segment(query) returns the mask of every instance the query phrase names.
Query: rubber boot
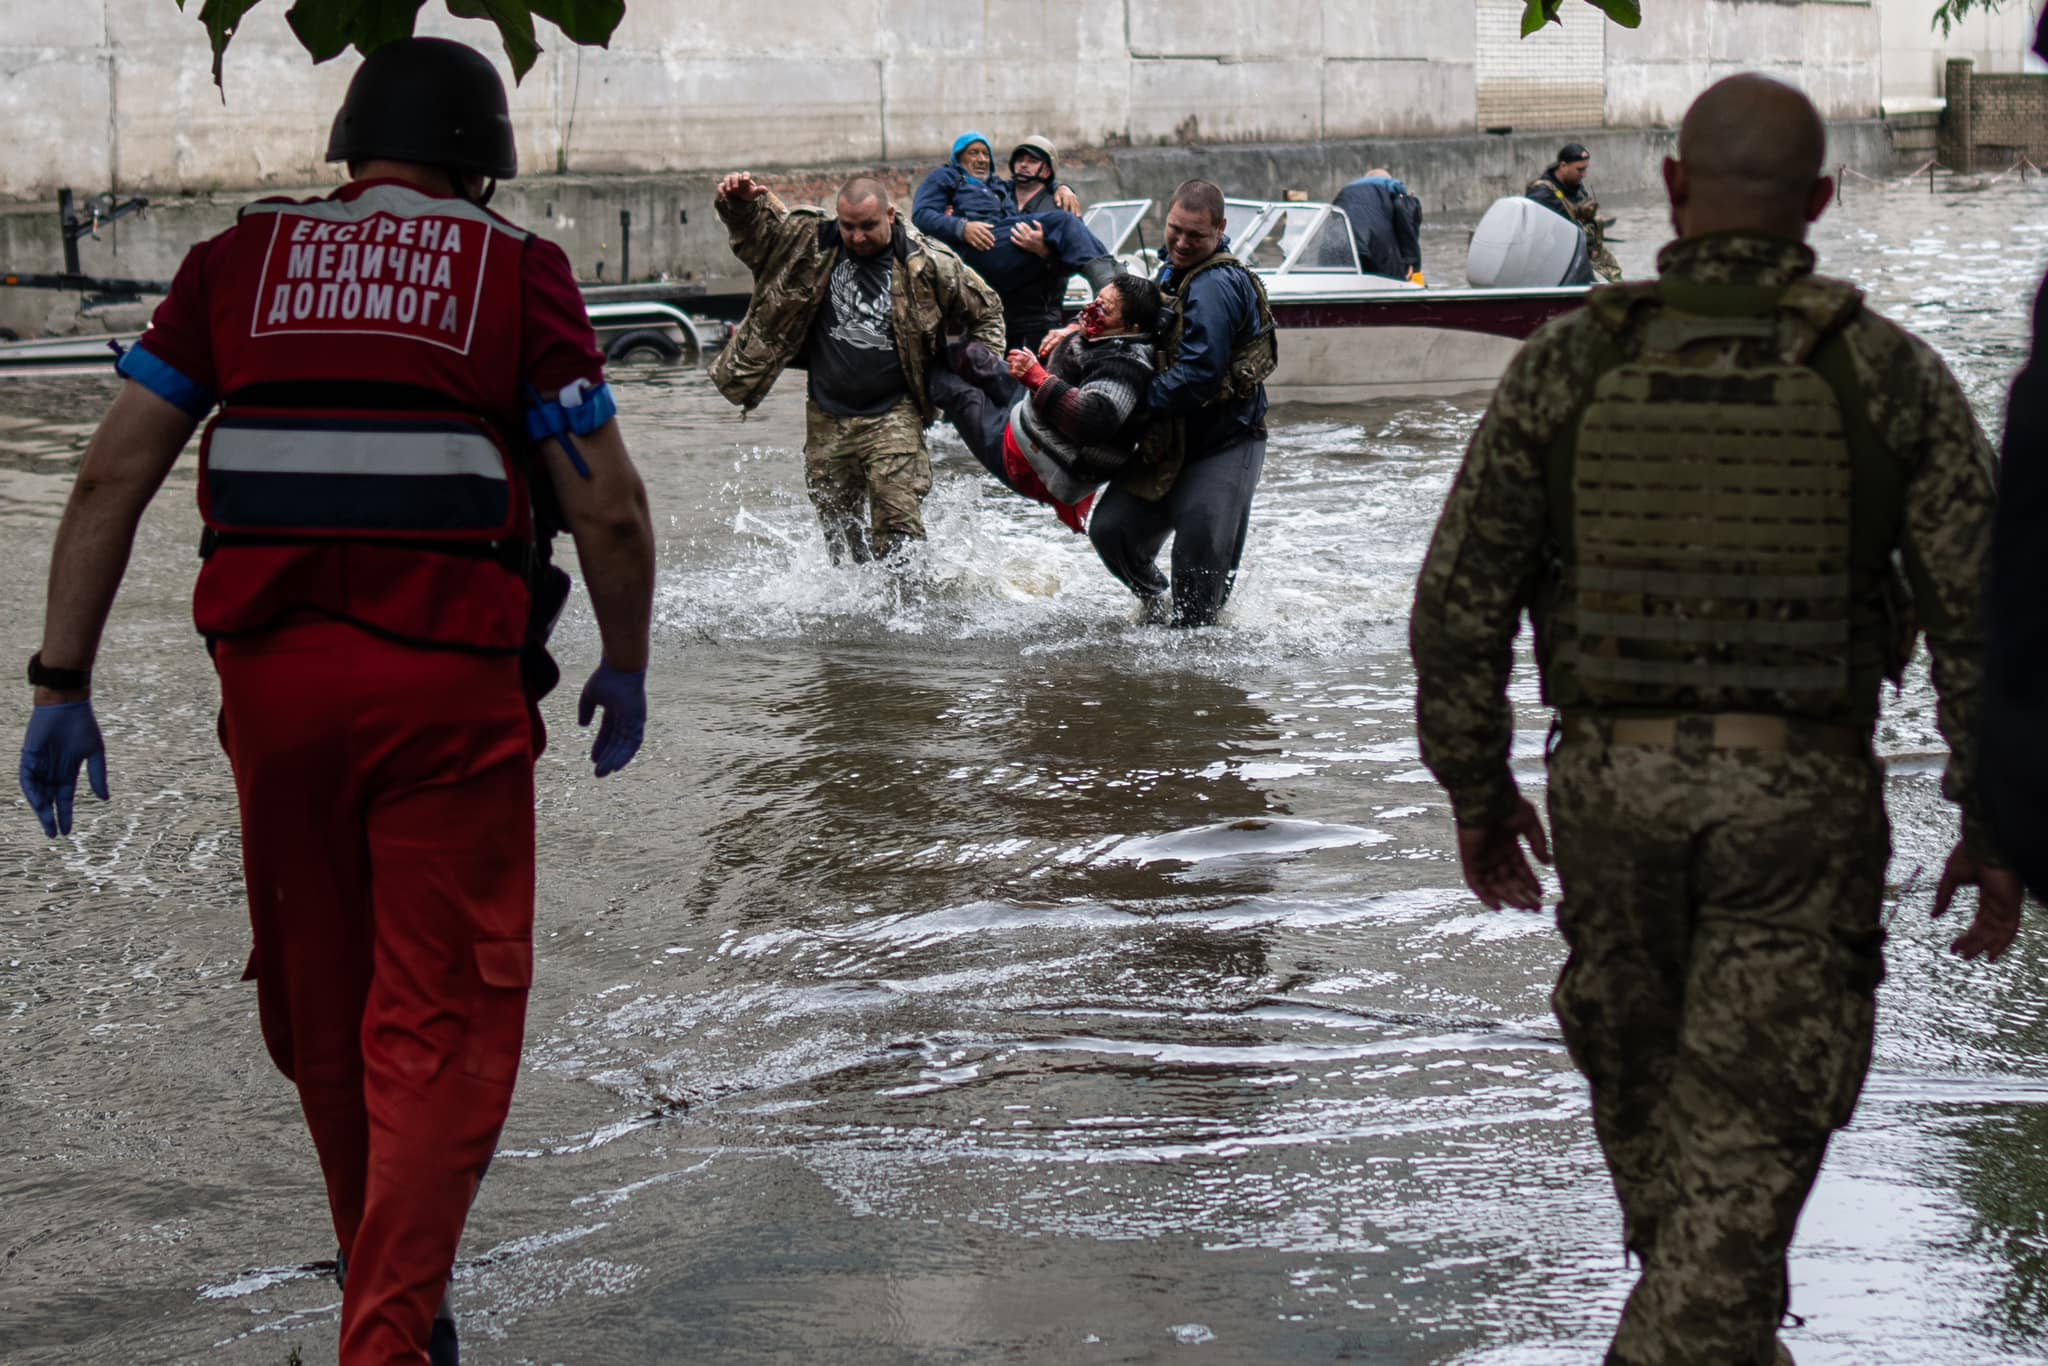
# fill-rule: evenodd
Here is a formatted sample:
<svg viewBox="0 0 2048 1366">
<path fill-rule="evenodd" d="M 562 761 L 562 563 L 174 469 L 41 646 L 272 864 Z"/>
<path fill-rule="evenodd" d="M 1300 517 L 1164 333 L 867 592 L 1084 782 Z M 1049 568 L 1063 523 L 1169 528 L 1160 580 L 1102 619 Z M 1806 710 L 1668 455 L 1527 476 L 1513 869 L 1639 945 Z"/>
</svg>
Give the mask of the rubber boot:
<svg viewBox="0 0 2048 1366">
<path fill-rule="evenodd" d="M 445 1298 L 434 1319 L 428 1347 L 429 1366 L 459 1366 L 459 1347 L 455 1321 Z"/>
<path fill-rule="evenodd" d="M 1097 295 L 1123 270 L 1116 257 L 1105 255 L 1086 262 L 1079 272 L 1091 287 L 1091 291 Z"/>
</svg>

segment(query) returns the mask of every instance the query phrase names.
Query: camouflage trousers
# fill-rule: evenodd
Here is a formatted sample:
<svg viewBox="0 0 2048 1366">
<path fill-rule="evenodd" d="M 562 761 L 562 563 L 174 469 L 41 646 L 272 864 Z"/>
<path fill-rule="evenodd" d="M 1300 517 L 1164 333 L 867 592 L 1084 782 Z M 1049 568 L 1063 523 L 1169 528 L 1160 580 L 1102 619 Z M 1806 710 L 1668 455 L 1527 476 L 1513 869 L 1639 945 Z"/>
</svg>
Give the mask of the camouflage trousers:
<svg viewBox="0 0 2048 1366">
<path fill-rule="evenodd" d="M 818 514 L 835 564 L 850 558 L 857 563 L 887 555 L 901 545 L 925 538 L 920 507 L 933 482 L 920 414 L 907 399 L 888 412 L 874 417 L 840 417 L 824 412 L 814 401 L 807 405 L 805 472 L 807 491 Z"/>
<path fill-rule="evenodd" d="M 1771 1366 L 1788 1291 L 1786 1253 L 1832 1133 L 1850 1120 L 1872 1054 L 1875 990 L 1883 974 L 1880 910 L 1890 840 L 1878 766 L 1871 756 L 1811 751 L 1714 748 L 1709 718 L 1681 718 L 1675 746 L 1614 744 L 1603 726 L 1569 727 L 1549 761 L 1549 806 L 1563 896 L 1558 921 L 1571 952 L 1552 997 L 1572 1058 L 1590 1083 L 1594 1122 L 1623 1212 L 1625 1244 L 1643 1264 L 1607 1359 L 1608 1366 Z"/>
<path fill-rule="evenodd" d="M 1589 243 L 1591 264 L 1597 283 L 1617 283 L 1623 278 L 1623 271 L 1618 261 L 1602 240 L 1596 238 Z"/>
</svg>

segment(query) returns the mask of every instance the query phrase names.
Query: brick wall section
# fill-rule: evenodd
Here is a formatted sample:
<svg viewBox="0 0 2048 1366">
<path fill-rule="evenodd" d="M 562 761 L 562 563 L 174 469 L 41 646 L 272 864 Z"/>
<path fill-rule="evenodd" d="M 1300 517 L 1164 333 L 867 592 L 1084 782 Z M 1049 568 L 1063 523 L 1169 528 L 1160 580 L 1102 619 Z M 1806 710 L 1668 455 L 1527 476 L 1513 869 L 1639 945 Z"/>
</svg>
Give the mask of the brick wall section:
<svg viewBox="0 0 2048 1366">
<path fill-rule="evenodd" d="M 2001 169 L 2023 156 L 2038 164 L 2048 165 L 2048 75 L 1976 73 L 1969 60 L 1951 60 L 1947 68 L 1948 110 L 1944 118 L 1942 141 L 1943 161 L 1955 170 Z"/>
<path fill-rule="evenodd" d="M 2048 75 L 1975 74 L 1972 82 L 1974 139 L 1981 161 L 1986 160 L 1994 149 L 2008 162 L 2022 155 L 2037 163 L 2048 163 Z"/>
</svg>

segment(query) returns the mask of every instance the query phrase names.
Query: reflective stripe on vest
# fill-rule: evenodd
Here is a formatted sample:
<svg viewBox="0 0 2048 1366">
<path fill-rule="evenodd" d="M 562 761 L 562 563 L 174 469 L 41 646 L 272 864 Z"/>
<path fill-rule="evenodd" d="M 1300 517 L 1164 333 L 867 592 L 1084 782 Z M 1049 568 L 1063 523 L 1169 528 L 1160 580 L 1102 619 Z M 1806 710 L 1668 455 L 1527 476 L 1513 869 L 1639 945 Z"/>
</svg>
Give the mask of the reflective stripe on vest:
<svg viewBox="0 0 2048 1366">
<path fill-rule="evenodd" d="M 220 533 L 318 537 L 339 536 L 448 541 L 493 541 L 524 534 L 520 490 L 504 450 L 486 421 L 461 413 L 402 414 L 229 408 L 209 424 L 201 449 L 200 507 L 207 526 Z"/>
</svg>

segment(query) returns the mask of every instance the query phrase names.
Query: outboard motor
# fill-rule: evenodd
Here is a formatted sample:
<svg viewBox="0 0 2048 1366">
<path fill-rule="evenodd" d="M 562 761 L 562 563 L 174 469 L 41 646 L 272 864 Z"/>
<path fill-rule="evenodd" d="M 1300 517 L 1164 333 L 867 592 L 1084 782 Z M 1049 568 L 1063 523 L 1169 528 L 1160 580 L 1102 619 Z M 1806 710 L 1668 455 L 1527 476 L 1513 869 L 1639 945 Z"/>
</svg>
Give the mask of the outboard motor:
<svg viewBox="0 0 2048 1366">
<path fill-rule="evenodd" d="M 1475 229 L 1468 253 L 1467 274 L 1470 285 L 1481 288 L 1527 288 L 1591 284 L 1594 279 L 1587 236 L 1579 226 L 1527 197 L 1500 198 L 1487 211 Z"/>
</svg>

